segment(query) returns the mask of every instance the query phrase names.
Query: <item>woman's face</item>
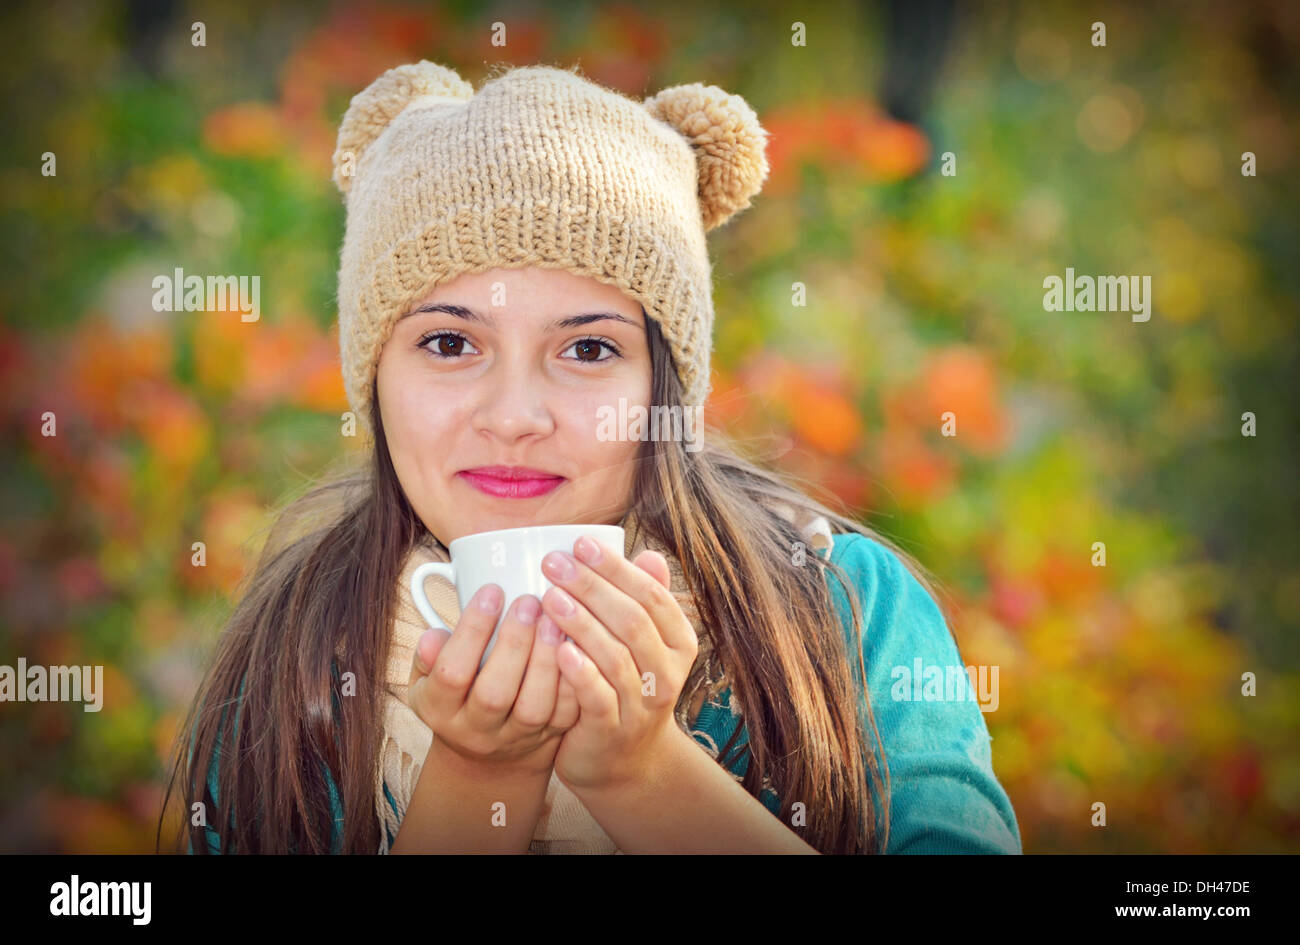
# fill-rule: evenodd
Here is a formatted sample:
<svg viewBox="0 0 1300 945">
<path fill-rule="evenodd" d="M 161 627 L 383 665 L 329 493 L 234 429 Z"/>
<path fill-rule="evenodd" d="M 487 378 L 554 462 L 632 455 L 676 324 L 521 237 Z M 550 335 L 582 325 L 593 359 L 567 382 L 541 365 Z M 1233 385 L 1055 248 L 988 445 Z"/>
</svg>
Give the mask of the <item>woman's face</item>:
<svg viewBox="0 0 1300 945">
<path fill-rule="evenodd" d="M 603 407 L 620 417 L 619 398 L 630 408 L 649 404 L 651 373 L 642 307 L 615 287 L 564 271 L 531 267 L 464 274 L 441 285 L 399 319 L 381 354 L 377 370 L 377 393 L 387 443 L 399 481 L 417 514 L 442 545 L 475 532 L 543 524 L 618 524 L 627 509 L 640 441 L 597 437 Z M 494 475 L 492 467 L 526 467 L 528 477 L 514 482 Z"/>
</svg>

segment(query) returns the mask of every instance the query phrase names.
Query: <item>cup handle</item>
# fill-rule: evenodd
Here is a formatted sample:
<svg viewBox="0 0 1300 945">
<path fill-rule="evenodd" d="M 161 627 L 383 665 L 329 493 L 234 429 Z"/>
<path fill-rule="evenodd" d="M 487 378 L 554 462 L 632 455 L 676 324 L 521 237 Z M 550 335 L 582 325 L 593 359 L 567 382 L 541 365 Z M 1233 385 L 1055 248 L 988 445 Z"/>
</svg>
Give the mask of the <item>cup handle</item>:
<svg viewBox="0 0 1300 945">
<path fill-rule="evenodd" d="M 411 580 L 411 590 L 414 602 L 420 613 L 433 628 L 452 632 L 429 604 L 425 593 L 424 584 L 427 577 L 435 575 L 443 578 L 455 585 L 454 565 L 449 562 L 427 562 L 416 568 Z"/>
</svg>

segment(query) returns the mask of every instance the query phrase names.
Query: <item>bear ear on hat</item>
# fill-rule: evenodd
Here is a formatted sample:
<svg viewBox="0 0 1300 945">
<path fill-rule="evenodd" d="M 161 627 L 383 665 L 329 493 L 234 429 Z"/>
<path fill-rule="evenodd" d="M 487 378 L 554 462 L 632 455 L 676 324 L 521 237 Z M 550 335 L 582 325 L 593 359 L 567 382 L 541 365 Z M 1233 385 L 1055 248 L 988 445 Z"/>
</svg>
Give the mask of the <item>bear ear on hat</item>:
<svg viewBox="0 0 1300 945">
<path fill-rule="evenodd" d="M 346 195 L 363 154 L 397 116 L 413 101 L 423 96 L 437 96 L 459 101 L 468 101 L 474 93 L 473 87 L 450 68 L 425 60 L 417 63 L 399 66 L 388 70 L 352 98 L 341 122 L 335 151 L 333 155 L 333 181 L 342 193 Z"/>
<path fill-rule="evenodd" d="M 765 151 L 767 135 L 754 111 L 743 98 L 711 85 L 694 83 L 668 88 L 645 100 L 644 104 L 654 118 L 667 122 L 687 138 L 696 153 L 698 176 L 698 193 L 705 231 L 718 227 L 750 204 L 751 198 L 759 192 L 768 175 L 769 169 Z"/>
</svg>

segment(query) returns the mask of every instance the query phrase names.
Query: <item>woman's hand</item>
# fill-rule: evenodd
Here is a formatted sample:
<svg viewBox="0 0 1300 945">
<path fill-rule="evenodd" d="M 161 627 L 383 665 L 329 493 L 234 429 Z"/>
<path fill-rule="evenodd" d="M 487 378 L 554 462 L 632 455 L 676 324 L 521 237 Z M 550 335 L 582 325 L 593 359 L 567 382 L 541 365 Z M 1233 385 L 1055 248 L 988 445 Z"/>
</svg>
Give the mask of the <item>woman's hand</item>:
<svg viewBox="0 0 1300 945">
<path fill-rule="evenodd" d="M 502 606 L 503 592 L 497 584 L 482 586 L 461 614 L 454 633 L 431 628 L 422 635 L 415 648 L 408 691 L 408 704 L 433 732 L 437 741 L 473 765 L 499 765 L 513 771 L 549 772 L 562 734 L 576 722 L 579 709 L 572 686 L 560 677 L 557 667 L 557 646 L 564 636 L 534 632 L 541 605 L 534 595 L 519 596 L 502 623 L 496 643 L 481 671 L 479 665 Z"/>
<path fill-rule="evenodd" d="M 558 662 L 563 679 L 572 685 L 580 708 L 579 720 L 565 733 L 554 761 L 556 774 L 571 788 L 615 786 L 642 776 L 679 733 L 673 711 L 698 653 L 698 637 L 670 590 L 670 574 L 665 557 L 648 549 L 631 562 L 602 548 L 596 540 L 583 535 L 574 545 L 574 556 L 554 551 L 543 559 L 543 571 L 554 585 L 543 597 L 541 627 L 549 619 L 571 638 L 559 647 Z"/>
</svg>

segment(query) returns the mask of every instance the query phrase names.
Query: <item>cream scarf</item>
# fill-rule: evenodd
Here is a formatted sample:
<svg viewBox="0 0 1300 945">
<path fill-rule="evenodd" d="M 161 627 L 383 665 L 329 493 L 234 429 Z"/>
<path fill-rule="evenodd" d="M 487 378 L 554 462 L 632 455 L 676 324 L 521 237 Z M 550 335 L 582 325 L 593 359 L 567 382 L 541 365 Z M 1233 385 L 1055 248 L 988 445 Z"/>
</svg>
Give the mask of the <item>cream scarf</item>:
<svg viewBox="0 0 1300 945">
<path fill-rule="evenodd" d="M 376 780 L 376 808 L 382 827 L 380 853 L 388 853 L 387 833 L 397 834 L 434 735 L 405 702 L 414 645 L 427 626 L 411 599 L 410 580 L 415 568 L 427 561 L 447 561 L 447 554 L 428 532 L 406 561 L 399 582 L 399 607 L 393 625 L 383 705 L 384 731 Z M 647 546 L 662 553 L 668 561 L 672 575 L 671 589 L 699 635 L 699 653 L 676 710 L 677 722 L 687 733 L 699 710 L 691 705 L 724 692 L 729 683 L 713 652 L 709 633 L 701 632 L 697 611 L 686 589 L 679 561 L 636 526 L 631 513 L 622 520 L 626 539 L 625 554 L 630 561 Z M 573 853 L 620 853 L 617 847 L 578 799 L 552 771 L 543 807 L 529 852 L 540 854 Z M 828 557 L 832 540 L 828 519 L 783 508 L 782 513 L 795 524 L 815 551 Z M 461 608 L 451 584 L 435 578 L 425 584 L 430 604 L 449 626 L 455 627 Z M 397 803 L 396 815 L 384 795 L 385 783 Z M 701 748 L 716 759 L 719 748 L 701 744 Z M 740 716 L 737 699 L 730 700 L 733 714 Z"/>
</svg>

